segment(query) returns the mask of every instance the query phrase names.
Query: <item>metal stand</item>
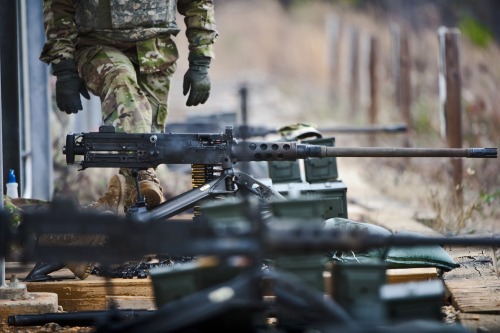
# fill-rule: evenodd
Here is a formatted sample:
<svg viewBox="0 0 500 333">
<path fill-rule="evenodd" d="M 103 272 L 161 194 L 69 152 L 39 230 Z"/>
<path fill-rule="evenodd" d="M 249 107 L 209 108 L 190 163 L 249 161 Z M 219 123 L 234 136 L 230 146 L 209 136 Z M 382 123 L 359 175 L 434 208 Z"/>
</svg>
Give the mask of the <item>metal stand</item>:
<svg viewBox="0 0 500 333">
<path fill-rule="evenodd" d="M 263 199 L 276 198 L 284 199 L 283 195 L 272 188 L 260 182 L 254 178 L 243 172 L 235 172 L 232 167 L 224 169 L 219 177 L 208 182 L 204 185 L 181 194 L 171 199 L 148 211 L 145 209 L 140 209 L 140 202 L 127 211 L 127 216 L 132 218 L 137 221 L 146 221 L 170 218 L 193 207 L 202 201 L 219 196 L 225 196 L 234 195 L 239 192 L 244 195 L 251 194 Z"/>
</svg>

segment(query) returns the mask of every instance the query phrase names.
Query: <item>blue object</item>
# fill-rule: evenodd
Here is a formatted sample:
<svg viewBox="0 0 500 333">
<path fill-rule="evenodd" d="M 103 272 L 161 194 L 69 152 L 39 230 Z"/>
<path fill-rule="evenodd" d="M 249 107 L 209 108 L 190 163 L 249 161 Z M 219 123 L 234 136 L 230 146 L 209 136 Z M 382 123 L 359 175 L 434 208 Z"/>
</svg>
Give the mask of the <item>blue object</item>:
<svg viewBox="0 0 500 333">
<path fill-rule="evenodd" d="M 13 169 L 10 169 L 9 172 L 8 179 L 7 183 L 15 183 L 17 182 L 15 174 Z"/>
</svg>

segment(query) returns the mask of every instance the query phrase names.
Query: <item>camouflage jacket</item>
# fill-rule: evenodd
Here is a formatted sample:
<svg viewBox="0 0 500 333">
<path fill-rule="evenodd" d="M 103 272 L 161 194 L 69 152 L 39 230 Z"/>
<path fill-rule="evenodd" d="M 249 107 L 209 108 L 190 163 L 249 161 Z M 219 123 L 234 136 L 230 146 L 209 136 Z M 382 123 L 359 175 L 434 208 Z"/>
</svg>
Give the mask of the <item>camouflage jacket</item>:
<svg viewBox="0 0 500 333">
<path fill-rule="evenodd" d="M 84 35 L 79 33 L 75 20 L 75 5 L 78 0 L 43 0 L 44 26 L 47 39 L 41 53 L 40 60 L 46 63 L 56 63 L 66 59 L 75 59 L 75 48 L 81 45 L 111 45 L 123 50 L 136 46 L 139 63 L 147 68 L 148 58 L 152 53 L 159 53 L 161 57 L 167 50 L 161 47 L 171 36 L 161 34 L 134 42 L 122 42 L 104 35 L 93 32 Z M 189 44 L 189 51 L 198 54 L 214 58 L 213 45 L 218 35 L 215 24 L 213 0 L 177 0 L 177 10 L 184 18 L 186 26 L 186 34 Z"/>
</svg>

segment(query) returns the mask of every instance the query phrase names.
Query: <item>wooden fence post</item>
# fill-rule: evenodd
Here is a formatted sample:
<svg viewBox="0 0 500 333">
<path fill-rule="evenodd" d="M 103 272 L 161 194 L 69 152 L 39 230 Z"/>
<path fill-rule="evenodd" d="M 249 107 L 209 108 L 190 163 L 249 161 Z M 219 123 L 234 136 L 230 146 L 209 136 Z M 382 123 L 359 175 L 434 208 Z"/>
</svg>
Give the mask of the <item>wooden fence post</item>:
<svg viewBox="0 0 500 333">
<path fill-rule="evenodd" d="M 403 119 L 406 124 L 408 129 L 404 137 L 405 137 L 404 146 L 409 147 L 410 145 L 410 136 L 413 131 L 413 123 L 411 115 L 411 98 L 412 100 L 411 91 L 411 61 L 410 50 L 407 31 L 404 29 L 400 35 L 400 43 L 399 66 L 399 74 L 400 76 L 399 81 L 400 85 L 399 89 L 399 98 L 401 111 Z"/>
<path fill-rule="evenodd" d="M 351 45 L 350 54 L 350 82 L 349 89 L 350 109 L 351 107 L 350 114 L 353 115 L 358 114 L 359 100 L 359 31 L 355 28 L 351 28 L 350 41 L 350 47 Z"/>
<path fill-rule="evenodd" d="M 368 112 L 369 124 L 373 125 L 376 123 L 378 115 L 378 79 L 377 75 L 378 55 L 378 41 L 373 35 L 370 39 L 369 60 L 369 71 L 370 93 L 370 103 Z M 376 138 L 376 134 L 370 134 L 371 141 L 374 145 Z"/>
<path fill-rule="evenodd" d="M 394 81 L 394 92 L 395 104 L 398 108 L 401 104 L 400 97 L 400 54 L 401 44 L 400 46 L 401 38 L 401 33 L 399 25 L 393 23 L 390 28 L 391 32 L 392 50 L 391 48 L 392 54 L 392 74 Z"/>
<path fill-rule="evenodd" d="M 441 135 L 447 139 L 449 148 L 462 148 L 461 97 L 461 83 L 460 60 L 459 44 L 460 38 L 460 31 L 457 29 L 450 29 L 442 27 L 438 29 L 439 47 L 440 52 L 439 59 L 439 73 L 441 129 Z M 451 159 L 452 173 L 455 197 L 454 195 L 455 204 L 460 208 L 463 203 L 463 191 L 462 184 L 463 164 L 462 159 Z"/>
<path fill-rule="evenodd" d="M 327 46 L 328 76 L 328 88 L 329 98 L 332 102 L 336 102 L 339 97 L 339 83 L 341 75 L 340 74 L 340 67 L 342 31 L 341 21 L 337 15 L 331 14 L 327 19 L 326 24 Z"/>
</svg>

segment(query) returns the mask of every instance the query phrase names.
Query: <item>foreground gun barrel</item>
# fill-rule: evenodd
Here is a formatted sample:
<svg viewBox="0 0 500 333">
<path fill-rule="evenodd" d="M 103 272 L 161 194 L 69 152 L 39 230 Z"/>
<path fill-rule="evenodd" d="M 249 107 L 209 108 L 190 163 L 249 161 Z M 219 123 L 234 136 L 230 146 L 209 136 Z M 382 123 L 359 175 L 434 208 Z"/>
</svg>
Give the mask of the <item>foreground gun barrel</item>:
<svg viewBox="0 0 500 333">
<path fill-rule="evenodd" d="M 94 326 L 98 321 L 110 316 L 111 312 L 122 320 L 129 320 L 152 313 L 154 310 L 131 310 L 125 309 L 123 310 L 115 310 L 112 312 L 108 310 L 98 311 L 83 311 L 75 312 L 55 313 L 35 314 L 17 315 L 9 316 L 7 322 L 9 326 L 41 326 L 51 322 L 54 322 L 62 326 Z"/>
</svg>

